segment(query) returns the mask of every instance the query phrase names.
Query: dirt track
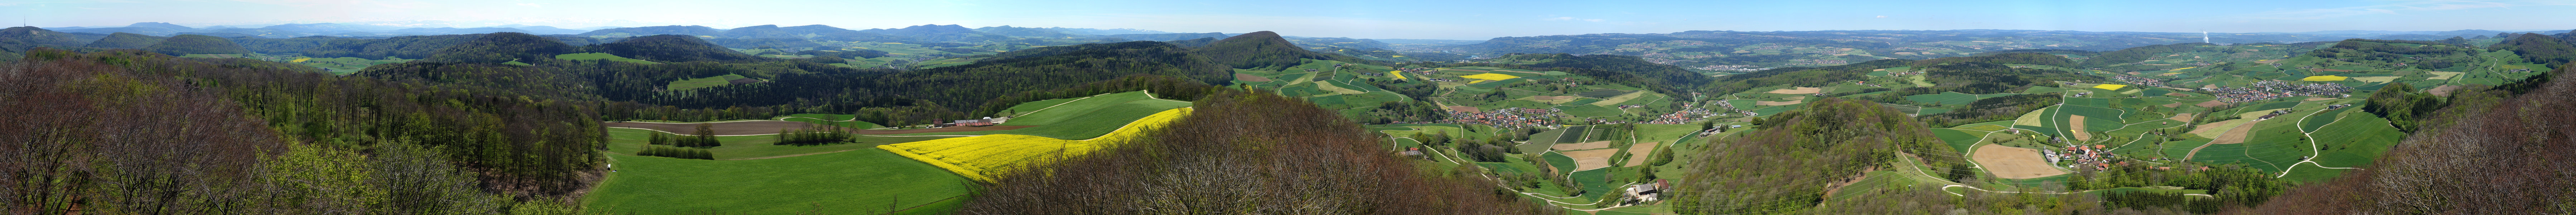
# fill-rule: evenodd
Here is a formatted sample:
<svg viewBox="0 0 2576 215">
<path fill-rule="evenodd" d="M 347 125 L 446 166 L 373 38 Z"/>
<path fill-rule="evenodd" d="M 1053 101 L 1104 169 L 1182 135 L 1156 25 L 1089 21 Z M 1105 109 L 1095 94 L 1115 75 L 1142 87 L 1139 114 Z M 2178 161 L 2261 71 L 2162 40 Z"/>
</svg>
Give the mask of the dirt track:
<svg viewBox="0 0 2576 215">
<path fill-rule="evenodd" d="M 1769 106 L 1788 105 L 1799 104 L 1803 103 L 1803 100 L 1798 100 L 1796 101 L 1755 101 L 1756 105 L 1763 106 Z"/>
<path fill-rule="evenodd" d="M 794 129 L 812 126 L 820 127 L 824 125 L 803 122 L 783 121 L 741 121 L 731 122 L 711 123 L 715 135 L 753 135 L 776 134 L 783 129 Z M 960 126 L 944 128 L 892 130 L 852 130 L 852 133 L 874 135 L 949 132 L 978 131 L 1011 130 L 1036 126 L 992 126 L 976 127 Z M 682 134 L 690 134 L 695 132 L 695 124 L 646 123 L 636 122 L 608 122 L 602 124 L 607 127 L 647 129 Z"/>
<path fill-rule="evenodd" d="M 1609 167 L 1609 159 L 1614 155 L 1618 153 L 1619 149 L 1600 149 L 1596 150 L 1572 151 L 1561 151 L 1560 153 L 1574 159 L 1577 165 L 1576 170 L 1588 170 L 1600 168 Z"/>
<path fill-rule="evenodd" d="M 1648 142 L 1634 145 L 1628 150 L 1630 155 L 1628 161 L 1622 166 L 1627 167 L 1631 167 L 1644 165 L 1650 159 L 1660 142 Z"/>
<path fill-rule="evenodd" d="M 2070 121 L 2071 129 L 2069 133 L 2070 136 L 2079 141 L 2089 140 L 2091 138 L 2091 134 L 2086 131 L 2085 117 L 2081 115 L 2072 115 Z"/>
<path fill-rule="evenodd" d="M 1974 161 L 1980 164 L 1984 169 L 2000 178 L 2015 179 L 2023 179 L 2038 178 L 2066 174 L 2063 170 L 2050 166 L 2036 149 L 2019 148 L 1988 144 L 1979 147 L 1972 157 Z"/>
<path fill-rule="evenodd" d="M 1812 94 L 1820 92 L 1822 88 L 1810 87 L 1795 87 L 1797 88 L 1780 89 L 1769 91 L 1765 93 L 1782 94 Z"/>
<path fill-rule="evenodd" d="M 1555 144 L 1550 146 L 1551 150 L 1561 151 L 1582 150 L 1593 149 L 1608 148 L 1611 141 L 1597 141 L 1593 142 L 1564 144 Z"/>
</svg>

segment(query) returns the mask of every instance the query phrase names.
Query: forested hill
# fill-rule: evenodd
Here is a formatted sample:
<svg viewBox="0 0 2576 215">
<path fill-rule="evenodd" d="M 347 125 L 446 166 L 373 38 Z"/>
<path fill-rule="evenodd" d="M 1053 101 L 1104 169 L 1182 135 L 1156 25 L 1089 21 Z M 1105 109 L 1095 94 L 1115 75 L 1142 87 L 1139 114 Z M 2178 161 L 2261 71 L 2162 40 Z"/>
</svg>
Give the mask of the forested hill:
<svg viewBox="0 0 2576 215">
<path fill-rule="evenodd" d="M 1235 36 L 1216 41 L 1203 47 L 1197 47 L 1193 52 L 1204 55 L 1218 63 L 1238 68 L 1255 68 L 1292 66 L 1300 63 L 1302 59 L 1335 60 L 1347 62 L 1366 62 L 1366 61 L 1344 56 L 1313 52 L 1299 47 L 1273 32 L 1267 31 L 1260 31 Z"/>
<path fill-rule="evenodd" d="M 463 44 L 443 48 L 434 55 L 423 60 L 439 62 L 486 63 L 496 64 L 508 62 L 533 61 L 552 58 L 557 55 L 571 53 L 579 49 L 553 39 L 523 33 L 504 32 L 489 34 Z"/>
<path fill-rule="evenodd" d="M 726 48 L 709 43 L 696 37 L 681 35 L 655 35 L 631 38 L 621 41 L 603 44 L 596 46 L 599 51 L 631 58 L 667 62 L 708 61 L 735 61 L 760 59 L 750 55 L 730 50 Z"/>
<path fill-rule="evenodd" d="M 118 32 L 110 34 L 108 37 L 84 45 L 88 47 L 117 49 L 115 48 L 134 49 L 138 49 L 150 46 L 160 42 L 169 37 L 161 37 L 138 34 Z"/>
</svg>

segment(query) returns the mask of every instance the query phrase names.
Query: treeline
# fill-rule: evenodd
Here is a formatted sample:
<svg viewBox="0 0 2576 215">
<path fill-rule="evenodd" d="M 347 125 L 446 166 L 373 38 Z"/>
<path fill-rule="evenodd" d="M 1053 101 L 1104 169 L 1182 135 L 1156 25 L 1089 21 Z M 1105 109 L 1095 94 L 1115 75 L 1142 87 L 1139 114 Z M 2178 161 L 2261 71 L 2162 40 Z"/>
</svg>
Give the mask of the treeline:
<svg viewBox="0 0 2576 215">
<path fill-rule="evenodd" d="M 1688 165 L 1694 170 L 1676 183 L 1675 189 L 1663 195 L 1674 197 L 1666 201 L 1683 214 L 1722 214 L 1781 213 L 1810 208 L 1824 201 L 1827 187 L 1818 182 L 1847 180 L 1869 169 L 1886 168 L 1889 161 L 1912 155 L 1937 168 L 1965 162 L 1962 155 L 1932 135 L 1927 127 L 1898 111 L 1872 102 L 1827 98 L 1800 109 L 1764 117 L 1756 122 L 1760 130 L 1730 138 L 1712 140 L 1711 148 Z"/>
<path fill-rule="evenodd" d="M 327 76 L 279 69 L 291 66 L 272 63 L 206 63 L 135 51 L 83 53 L 37 48 L 23 61 L 1 67 L 0 110 L 37 114 L 2 115 L 0 143 L 0 176 L 11 182 L 0 184 L 0 211 L 15 214 L 556 214 L 573 212 L 559 198 L 587 184 L 573 176 L 587 173 L 598 157 L 589 150 L 598 147 L 598 128 L 573 104 L 431 90 L 403 83 Z"/>
<path fill-rule="evenodd" d="M 2191 189 L 2207 190 L 2211 196 L 2207 198 L 2196 197 L 2188 201 L 2134 192 L 2125 196 L 2107 195 L 2105 205 L 2141 209 L 2167 208 L 2203 214 L 2216 213 L 2223 209 L 2257 206 L 2284 192 L 2289 185 L 2262 171 L 2242 166 L 2223 166 L 2204 170 L 2194 169 L 2156 170 L 2140 165 L 2120 165 L 2104 171 L 2081 171 L 2070 173 L 2065 185 L 2072 190 L 2090 190 L 2126 187 L 2170 186 Z"/>
<path fill-rule="evenodd" d="M 692 135 L 676 135 L 659 132 L 652 132 L 647 140 L 648 145 L 666 145 L 679 147 L 698 148 L 709 148 L 721 146 L 722 144 L 713 134 L 712 125 L 708 123 L 696 123 Z"/>
<path fill-rule="evenodd" d="M 809 126 L 805 128 L 791 129 L 782 129 L 779 135 L 774 136 L 775 140 L 774 145 L 794 145 L 803 146 L 833 144 L 844 143 L 852 141 L 855 136 L 846 129 L 839 127 L 832 127 L 828 126 L 816 127 Z"/>
<path fill-rule="evenodd" d="M 1966 108 L 1956 109 L 1949 112 L 1921 116 L 1922 120 L 1933 127 L 1944 128 L 1967 124 L 2007 120 L 2011 120 L 2025 113 L 2061 103 L 2063 95 L 2055 93 L 2045 94 L 2022 94 L 1980 99 L 1968 104 Z M 1903 99 L 1892 95 L 1882 98 L 1895 99 Z"/>
<path fill-rule="evenodd" d="M 2527 33 L 2521 35 L 2517 35 L 2503 42 L 2492 45 L 2487 49 L 2502 50 L 2510 50 L 2523 57 L 2525 61 L 2545 65 L 2565 65 L 2576 61 L 2576 42 L 2571 42 L 2560 38 L 2537 34 Z M 2576 35 L 2576 34 L 2561 34 L 2565 35 Z"/>
<path fill-rule="evenodd" d="M 1307 59 L 1326 60 L 1359 63 L 1371 61 L 1345 56 L 1310 51 L 1299 47 L 1273 32 L 1267 31 L 1259 31 L 1243 34 L 1215 41 L 1204 46 L 1192 47 L 1195 53 L 1203 56 L 1211 62 L 1242 69 L 1261 68 L 1282 68 L 1295 66 Z"/>
<path fill-rule="evenodd" d="M 2099 53 L 2092 56 L 2082 63 L 2082 67 L 2100 67 L 2114 64 L 2135 63 L 2172 53 L 2187 52 L 2199 50 L 2201 46 L 2213 46 L 2217 44 L 2205 43 L 2177 43 L 2171 44 L 2141 46 Z"/>
<path fill-rule="evenodd" d="M 685 159 L 705 159 L 710 160 L 714 159 L 711 151 L 707 149 L 701 148 L 677 147 L 656 145 L 651 145 L 646 148 L 635 155 L 644 156 L 667 157 Z"/>
<path fill-rule="evenodd" d="M 1474 172 L 1441 172 L 1414 167 L 1413 161 L 1384 150 L 1378 138 L 1333 111 L 1321 109 L 1305 101 L 1264 92 L 1228 91 L 1213 94 L 1196 106 L 1194 113 L 1178 122 L 1149 131 L 1150 137 L 1113 144 L 1104 150 L 1070 158 L 1051 167 L 1006 174 L 963 207 L 959 214 L 1558 214 L 1562 210 L 1517 200 L 1517 194 L 1502 190 Z"/>
<path fill-rule="evenodd" d="M 2055 69 L 2014 67 L 1998 62 L 1969 61 L 1916 67 L 1912 69 L 1924 70 L 1926 82 L 1936 83 L 1931 87 L 1920 87 L 1899 89 L 1890 94 L 1899 95 L 1909 95 L 1930 94 L 1944 92 L 1956 92 L 1972 94 L 2017 93 L 2034 86 L 2056 86 L 2058 81 L 2068 81 L 2094 83 L 2100 83 L 2105 81 L 2098 77 L 2086 75 Z M 2051 55 L 2040 56 L 2056 57 Z"/>
<path fill-rule="evenodd" d="M 423 83 L 334 76 L 284 69 L 304 67 L 289 64 L 240 60 L 215 60 L 234 63 L 216 64 L 134 51 L 108 51 L 82 54 L 56 50 L 30 52 L 29 61 L 89 61 L 118 63 L 143 75 L 175 78 L 229 90 L 227 97 L 242 104 L 249 113 L 260 117 L 288 136 L 312 144 L 360 149 L 387 144 L 414 144 L 442 149 L 451 160 L 480 173 L 488 188 L 526 195 L 560 195 L 588 186 L 577 180 L 578 175 L 592 170 L 603 158 L 592 151 L 603 141 L 594 103 L 548 96 L 541 97 L 500 90 L 463 86 L 433 87 Z"/>
<path fill-rule="evenodd" d="M 2567 180 L 2565 176 L 2576 175 L 2576 162 L 2563 162 L 2576 158 L 2576 147 L 2566 147 L 2567 140 L 2576 139 L 2576 116 L 2564 113 L 2576 112 L 2576 94 L 2576 81 L 2569 81 L 2569 65 L 2563 65 L 2546 76 L 2556 76 L 2525 90 L 2497 89 L 2455 92 L 2451 105 L 2423 118 L 2418 131 L 2389 150 L 2370 167 L 2349 172 L 2329 183 L 2299 187 L 2247 213 L 2289 215 L 2320 214 L 2559 214 L 2576 213 L 2576 207 L 2566 207 L 2576 199 L 2576 180 Z M 2465 94 L 2498 99 L 2460 98 Z"/>
<path fill-rule="evenodd" d="M 1793 87 L 1820 87 L 1841 81 L 1865 79 L 1867 74 L 1873 70 L 1903 66 L 1910 61 L 1906 60 L 1888 59 L 1869 61 L 1860 63 L 1825 67 L 1783 67 L 1721 77 L 1706 85 L 1704 89 L 1714 93 L 1736 93 L 1760 87 L 1767 87 L 1787 84 Z"/>
</svg>

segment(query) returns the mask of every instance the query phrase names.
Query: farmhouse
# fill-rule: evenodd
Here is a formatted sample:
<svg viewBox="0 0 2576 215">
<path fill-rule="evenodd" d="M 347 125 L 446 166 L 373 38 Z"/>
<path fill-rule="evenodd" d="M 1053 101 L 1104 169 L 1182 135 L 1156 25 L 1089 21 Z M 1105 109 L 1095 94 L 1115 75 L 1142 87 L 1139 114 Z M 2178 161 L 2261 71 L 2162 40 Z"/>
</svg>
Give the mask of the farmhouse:
<svg viewBox="0 0 2576 215">
<path fill-rule="evenodd" d="M 1637 198 L 1642 201 L 1659 201 L 1658 195 L 1662 189 L 1670 187 L 1664 179 L 1658 179 L 1651 183 L 1634 185 L 1627 188 L 1626 191 L 1629 196 Z"/>
<path fill-rule="evenodd" d="M 941 124 L 937 127 L 971 126 L 989 126 L 1001 123 L 1007 120 L 1007 117 L 1001 118 L 995 118 L 987 117 L 983 119 L 957 120 L 951 121 L 948 123 Z"/>
</svg>

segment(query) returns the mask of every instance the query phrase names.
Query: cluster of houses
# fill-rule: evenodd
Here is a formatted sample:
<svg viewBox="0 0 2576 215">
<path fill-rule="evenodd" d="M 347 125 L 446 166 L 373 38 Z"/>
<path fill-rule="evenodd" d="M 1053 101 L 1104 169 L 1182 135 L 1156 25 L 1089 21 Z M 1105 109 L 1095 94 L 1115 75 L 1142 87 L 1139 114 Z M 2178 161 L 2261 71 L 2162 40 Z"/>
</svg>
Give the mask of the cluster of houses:
<svg viewBox="0 0 2576 215">
<path fill-rule="evenodd" d="M 1629 186 L 1624 190 L 1626 195 L 1629 199 L 1626 201 L 1621 201 L 1623 205 L 1631 205 L 1644 202 L 1659 201 L 1660 194 L 1671 187 L 1665 179 L 1655 179 L 1652 183 L 1648 183 Z"/>
<path fill-rule="evenodd" d="M 1711 65 L 1707 66 L 1695 67 L 1694 69 L 1717 71 L 1727 71 L 1750 72 L 1765 69 L 1758 66 L 1748 65 Z"/>
<path fill-rule="evenodd" d="M 2098 170 L 2106 169 L 2113 165 L 2126 165 L 2125 161 L 2115 163 L 2110 161 L 2117 156 L 2111 153 L 2106 145 L 2078 145 L 2066 147 L 2062 150 L 2043 150 L 2044 157 L 2051 163 L 2070 162 L 2066 167 L 2071 168 L 2094 167 Z"/>
<path fill-rule="evenodd" d="M 935 126 L 936 127 L 974 126 L 974 127 L 997 125 L 1005 122 L 1011 117 L 1001 117 L 997 118 L 993 117 L 985 117 L 981 119 L 956 120 L 951 121 L 942 119 L 934 120 L 935 121 L 947 121 L 947 123 L 942 123 Z"/>
<path fill-rule="evenodd" d="M 1475 124 L 1509 128 L 1526 127 L 1537 127 L 1549 125 L 1548 116 L 1561 111 L 1553 109 L 1538 109 L 1513 107 L 1480 112 L 1470 111 L 1449 111 L 1448 122 L 1459 124 Z"/>
<path fill-rule="evenodd" d="M 2169 85 L 2161 80 L 2140 77 L 2128 75 L 2117 75 L 2113 79 L 2133 85 L 2147 86 L 2160 87 L 2166 87 Z"/>
<path fill-rule="evenodd" d="M 2529 69 L 2514 69 L 2516 70 L 2511 70 L 2503 71 L 2506 73 L 2522 73 L 2533 72 L 2533 70 Z"/>
<path fill-rule="evenodd" d="M 2267 120 L 2275 117 L 2292 113 L 2295 113 L 2295 111 L 2288 109 L 2279 110 L 2273 111 L 2263 116 L 2254 119 L 2254 121 L 2258 121 Z"/>
<path fill-rule="evenodd" d="M 2202 88 L 2202 89 L 2214 92 L 2220 101 L 2233 103 L 2265 100 L 2296 96 L 2336 97 L 2347 97 L 2351 87 L 2336 83 L 2296 84 L 2280 81 L 2260 81 L 2255 83 L 2255 87 L 2236 87 Z"/>
<path fill-rule="evenodd" d="M 1758 114 L 1745 110 L 1741 110 L 1736 107 L 1732 106 L 1731 102 L 1725 102 L 1721 100 L 1720 102 L 1714 102 L 1719 106 L 1724 107 L 1727 111 L 1736 112 L 1745 116 L 1758 116 Z"/>
<path fill-rule="evenodd" d="M 1695 104 L 1685 103 L 1682 110 L 1671 113 L 1660 115 L 1655 119 L 1647 122 L 1649 124 L 1684 124 L 1708 116 L 1713 115 L 1709 110 L 1701 108 L 1697 108 L 1693 106 Z"/>
</svg>

